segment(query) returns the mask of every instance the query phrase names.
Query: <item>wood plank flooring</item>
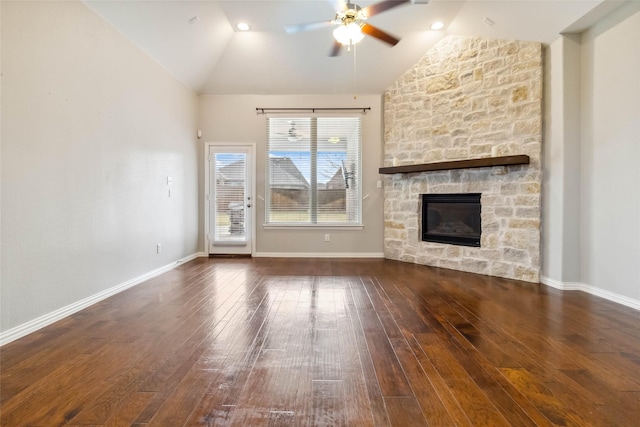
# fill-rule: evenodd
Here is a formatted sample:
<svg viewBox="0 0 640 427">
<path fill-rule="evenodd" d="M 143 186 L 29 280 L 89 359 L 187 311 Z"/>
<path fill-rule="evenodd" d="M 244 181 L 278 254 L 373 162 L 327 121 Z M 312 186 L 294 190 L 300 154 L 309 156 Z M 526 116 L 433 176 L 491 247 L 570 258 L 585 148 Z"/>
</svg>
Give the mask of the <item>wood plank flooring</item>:
<svg viewBox="0 0 640 427">
<path fill-rule="evenodd" d="M 562 292 L 544 286 L 385 260 L 285 259 L 207 259 L 203 257 L 128 290 L 28 336 L 0 348 L 0 425 L 5 426 L 545 426 L 636 426 L 640 421 L 640 312 L 579 292 Z"/>
</svg>

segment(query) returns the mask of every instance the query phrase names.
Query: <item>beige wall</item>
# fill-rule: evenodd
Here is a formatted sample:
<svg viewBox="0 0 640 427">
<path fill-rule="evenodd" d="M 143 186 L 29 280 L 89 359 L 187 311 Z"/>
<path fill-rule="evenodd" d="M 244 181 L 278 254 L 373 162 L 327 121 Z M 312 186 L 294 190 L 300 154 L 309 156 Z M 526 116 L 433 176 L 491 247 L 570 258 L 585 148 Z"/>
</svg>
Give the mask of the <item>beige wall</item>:
<svg viewBox="0 0 640 427">
<path fill-rule="evenodd" d="M 542 272 L 542 276 L 565 282 L 578 282 L 580 275 L 580 99 L 580 35 L 564 35 L 545 49 L 544 139 L 543 150 L 543 171 Z"/>
<path fill-rule="evenodd" d="M 637 165 L 640 160 L 640 30 L 640 2 L 630 2 L 604 18 L 582 34 L 568 36 L 554 43 L 548 48 L 546 116 L 545 161 L 543 261 L 542 282 L 563 289 L 580 289 L 640 309 L 640 184 L 640 173 Z"/>
<path fill-rule="evenodd" d="M 140 276 L 194 254 L 198 249 L 198 151 L 196 146 L 197 96 L 81 3 L 82 2 L 2 2 L 2 128 L 1 229 L 2 233 L 1 290 L 1 331 L 6 332 L 56 314 L 72 312 L 80 303 Z M 168 197 L 167 176 L 173 177 L 172 196 Z M 156 243 L 162 243 L 162 253 L 156 254 Z"/>
<path fill-rule="evenodd" d="M 382 190 L 375 184 L 381 179 L 377 170 L 382 164 L 382 108 L 380 95 L 358 95 L 356 99 L 351 95 L 218 95 L 200 97 L 200 122 L 203 133 L 202 142 L 255 142 L 257 146 L 256 195 L 265 199 L 265 156 L 266 126 L 265 115 L 256 115 L 256 108 L 311 107 L 372 107 L 363 118 L 363 140 L 362 157 L 363 167 L 362 188 L 363 202 L 362 214 L 364 227 L 360 230 L 331 228 L 305 229 L 264 229 L 265 207 L 264 200 L 256 199 L 256 256 L 300 256 L 305 255 L 328 256 L 356 256 L 375 257 L 382 256 L 382 203 Z M 331 242 L 324 242 L 324 234 L 330 234 Z"/>
<path fill-rule="evenodd" d="M 640 309 L 640 207 L 640 99 L 640 3 L 635 3 L 613 14 L 583 34 L 581 56 L 581 218 L 581 281 L 592 286 L 634 299 Z"/>
</svg>

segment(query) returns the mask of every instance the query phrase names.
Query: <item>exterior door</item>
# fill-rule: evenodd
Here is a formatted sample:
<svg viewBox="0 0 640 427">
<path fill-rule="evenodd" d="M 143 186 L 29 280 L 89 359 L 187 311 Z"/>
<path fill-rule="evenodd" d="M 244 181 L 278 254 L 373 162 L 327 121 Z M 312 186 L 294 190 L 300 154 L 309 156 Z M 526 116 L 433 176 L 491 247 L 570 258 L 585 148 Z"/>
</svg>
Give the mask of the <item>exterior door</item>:
<svg viewBox="0 0 640 427">
<path fill-rule="evenodd" d="M 206 236 L 209 254 L 252 254 L 253 240 L 253 226 L 254 220 L 253 211 L 253 189 L 254 153 L 255 149 L 253 144 L 224 144 L 210 143 L 205 145 L 207 150 L 207 181 L 206 196 L 207 202 L 206 217 L 208 226 Z"/>
</svg>

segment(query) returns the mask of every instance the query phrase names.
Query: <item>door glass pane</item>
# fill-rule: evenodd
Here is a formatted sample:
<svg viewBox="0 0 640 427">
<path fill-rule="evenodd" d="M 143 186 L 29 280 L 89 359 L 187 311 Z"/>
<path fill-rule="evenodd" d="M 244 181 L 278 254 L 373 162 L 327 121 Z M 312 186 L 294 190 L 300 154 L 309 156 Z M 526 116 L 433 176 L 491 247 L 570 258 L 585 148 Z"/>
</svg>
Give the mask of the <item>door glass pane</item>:
<svg viewBox="0 0 640 427">
<path fill-rule="evenodd" d="M 214 242 L 246 242 L 246 206 L 247 202 L 246 191 L 246 153 L 214 153 L 215 169 L 215 223 Z"/>
</svg>

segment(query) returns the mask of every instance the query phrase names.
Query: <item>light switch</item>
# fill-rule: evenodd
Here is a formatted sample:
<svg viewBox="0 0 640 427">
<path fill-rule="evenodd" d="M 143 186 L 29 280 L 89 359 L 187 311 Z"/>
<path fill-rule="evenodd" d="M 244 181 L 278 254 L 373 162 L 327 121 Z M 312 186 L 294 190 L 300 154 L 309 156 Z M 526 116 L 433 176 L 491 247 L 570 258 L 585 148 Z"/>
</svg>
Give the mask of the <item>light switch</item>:
<svg viewBox="0 0 640 427">
<path fill-rule="evenodd" d="M 172 183 L 172 178 L 171 176 L 167 176 L 167 185 L 171 185 Z"/>
</svg>

